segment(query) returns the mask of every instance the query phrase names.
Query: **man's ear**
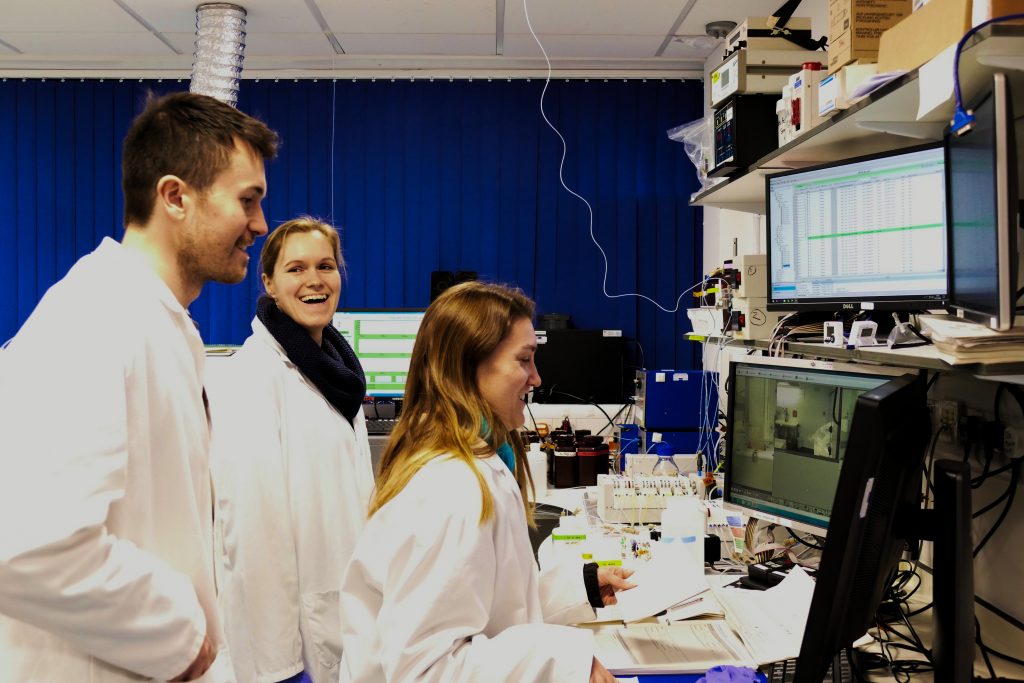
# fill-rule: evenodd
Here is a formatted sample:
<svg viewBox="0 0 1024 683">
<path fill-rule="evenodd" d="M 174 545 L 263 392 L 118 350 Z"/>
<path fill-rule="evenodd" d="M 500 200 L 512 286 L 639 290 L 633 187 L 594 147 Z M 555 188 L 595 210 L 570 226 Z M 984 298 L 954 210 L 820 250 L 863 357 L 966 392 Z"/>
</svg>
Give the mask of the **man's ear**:
<svg viewBox="0 0 1024 683">
<path fill-rule="evenodd" d="M 174 175 L 165 175 L 159 179 L 156 186 L 157 196 L 155 210 L 160 210 L 173 219 L 183 219 L 185 215 L 186 201 L 186 195 L 188 191 L 187 183 Z"/>
</svg>

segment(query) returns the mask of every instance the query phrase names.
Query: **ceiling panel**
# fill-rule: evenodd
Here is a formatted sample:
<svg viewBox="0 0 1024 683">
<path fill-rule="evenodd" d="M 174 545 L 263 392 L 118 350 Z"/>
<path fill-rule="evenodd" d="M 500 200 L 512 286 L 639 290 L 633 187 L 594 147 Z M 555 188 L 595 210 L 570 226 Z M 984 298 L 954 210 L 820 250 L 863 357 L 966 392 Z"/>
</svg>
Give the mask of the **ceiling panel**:
<svg viewBox="0 0 1024 683">
<path fill-rule="evenodd" d="M 290 33 L 319 32 L 319 26 L 304 0 L 237 0 L 237 4 L 243 6 L 247 10 L 246 25 L 246 33 Z M 195 9 L 201 0 L 123 0 L 130 8 L 161 32 L 195 32 Z"/>
<path fill-rule="evenodd" d="M 144 30 L 132 17 L 110 0 L 84 0 L 80 2 L 71 2 L 67 0 L 3 0 L 0 4 L 2 11 L 0 18 L 0 29 L 6 34 L 17 32 L 89 32 L 100 31 L 110 33 Z"/>
<path fill-rule="evenodd" d="M 496 47 L 494 34 L 479 35 L 408 34 L 404 35 L 369 34 L 338 34 L 338 39 L 348 55 L 442 55 L 465 56 L 494 56 Z"/>
<path fill-rule="evenodd" d="M 579 36 L 565 35 L 538 35 L 550 59 L 567 58 L 633 59 L 645 59 L 654 58 L 664 36 L 630 36 L 616 35 L 612 36 L 596 35 Z M 531 57 L 544 58 L 532 35 L 519 35 L 506 35 L 504 46 L 504 55 L 510 57 Z"/>
<path fill-rule="evenodd" d="M 600 35 L 609 34 L 644 34 L 664 37 L 686 4 L 686 0 L 637 0 L 633 1 L 613 0 L 526 0 L 526 6 L 533 29 L 540 35 L 550 34 Z M 524 0 L 506 0 L 505 33 L 529 33 L 524 6 Z"/>
<path fill-rule="evenodd" d="M 495 0 L 374 0 L 370 2 L 358 0 L 318 0 L 318 5 L 332 30 L 337 34 L 363 33 L 368 34 L 437 34 L 444 35 L 489 33 L 493 37 L 496 25 Z"/>
<path fill-rule="evenodd" d="M 277 56 L 330 56 L 335 54 L 334 50 L 329 41 L 321 32 L 311 33 L 254 33 L 247 37 L 246 55 Z"/>
<path fill-rule="evenodd" d="M 66 56 L 87 55 L 91 58 L 95 57 L 128 56 L 174 56 L 170 49 L 148 31 L 140 30 L 133 33 L 79 32 L 56 33 L 40 32 L 0 33 L 0 39 L 13 45 L 23 52 L 25 56 Z"/>
</svg>

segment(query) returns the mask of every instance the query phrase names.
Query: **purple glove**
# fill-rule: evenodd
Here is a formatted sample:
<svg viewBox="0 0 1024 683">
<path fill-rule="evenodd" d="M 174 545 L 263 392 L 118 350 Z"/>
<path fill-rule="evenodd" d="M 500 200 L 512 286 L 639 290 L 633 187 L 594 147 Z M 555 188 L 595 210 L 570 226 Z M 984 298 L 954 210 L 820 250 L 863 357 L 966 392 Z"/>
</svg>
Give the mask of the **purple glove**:
<svg viewBox="0 0 1024 683">
<path fill-rule="evenodd" d="M 757 683 L 758 679 L 756 670 L 746 667 L 740 667 L 728 665 L 720 665 L 712 668 L 707 671 L 704 677 L 698 679 L 697 683 Z"/>
</svg>

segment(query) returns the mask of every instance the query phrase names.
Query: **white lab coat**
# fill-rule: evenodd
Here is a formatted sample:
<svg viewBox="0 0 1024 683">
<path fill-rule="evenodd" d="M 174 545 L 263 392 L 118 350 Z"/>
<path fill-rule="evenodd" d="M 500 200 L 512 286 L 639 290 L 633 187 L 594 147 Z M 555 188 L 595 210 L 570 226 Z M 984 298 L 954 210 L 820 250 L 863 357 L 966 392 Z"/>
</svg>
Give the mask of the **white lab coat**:
<svg viewBox="0 0 1024 683">
<path fill-rule="evenodd" d="M 253 333 L 236 354 L 221 361 L 209 389 L 213 419 L 213 463 L 224 570 L 220 581 L 226 631 L 239 683 L 280 681 L 305 669 L 315 683 L 337 683 L 341 650 L 337 595 L 342 573 L 363 527 L 374 482 L 365 419 L 360 411 L 351 425 L 287 357 L 285 351 L 258 319 L 252 320 Z"/>
<path fill-rule="evenodd" d="M 203 681 L 233 681 L 219 622 L 213 573 L 213 510 L 209 461 L 209 427 L 202 394 L 204 349 L 190 316 L 142 257 L 108 238 L 48 291 L 7 349 L 0 352 L 0 682 L 34 683 L 166 680 L 181 674 L 195 659 L 207 631 L 220 653 Z"/>
<path fill-rule="evenodd" d="M 343 654 L 340 683 L 419 682 L 454 683 L 514 681 L 518 683 L 585 683 L 589 678 L 593 654 L 592 635 L 585 630 L 543 622 L 572 623 L 593 618 L 579 565 L 560 566 L 540 576 L 531 548 L 520 493 L 512 474 L 496 454 L 475 462 L 494 498 L 494 517 L 480 525 L 481 496 L 478 479 L 464 462 L 447 458 L 434 459 L 418 472 L 396 497 L 375 513 L 359 541 L 342 585 L 341 600 Z"/>
</svg>

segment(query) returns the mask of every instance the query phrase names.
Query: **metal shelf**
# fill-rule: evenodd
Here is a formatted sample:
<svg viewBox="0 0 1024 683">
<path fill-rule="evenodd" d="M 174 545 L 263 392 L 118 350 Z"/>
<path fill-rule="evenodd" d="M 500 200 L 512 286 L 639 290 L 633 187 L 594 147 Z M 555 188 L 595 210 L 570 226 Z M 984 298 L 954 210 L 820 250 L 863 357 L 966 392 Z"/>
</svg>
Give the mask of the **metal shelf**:
<svg viewBox="0 0 1024 683">
<path fill-rule="evenodd" d="M 784 347 L 785 356 L 799 355 L 848 362 L 861 362 L 919 369 L 971 374 L 981 377 L 1006 379 L 1010 376 L 1024 376 L 1024 362 L 970 363 L 951 365 L 940 358 L 934 346 L 924 346 L 893 350 L 883 347 L 847 349 L 842 347 L 826 346 L 822 344 L 801 342 L 785 342 Z M 728 346 L 732 348 L 744 348 L 768 350 L 768 340 L 740 340 L 730 339 Z"/>
<path fill-rule="evenodd" d="M 901 76 L 802 136 L 760 159 L 745 172 L 700 193 L 691 200 L 691 205 L 731 209 L 751 213 L 763 214 L 765 201 L 765 176 L 775 172 L 911 146 L 941 139 L 945 127 L 954 112 L 951 68 L 936 71 L 945 64 L 941 57 L 931 63 Z M 992 25 L 980 31 L 968 43 L 961 56 L 960 75 L 963 96 L 968 102 L 979 92 L 994 71 L 1020 67 L 1020 55 L 1024 54 L 1024 26 Z M 938 104 L 919 114 L 922 88 L 928 102 L 937 100 Z"/>
</svg>

